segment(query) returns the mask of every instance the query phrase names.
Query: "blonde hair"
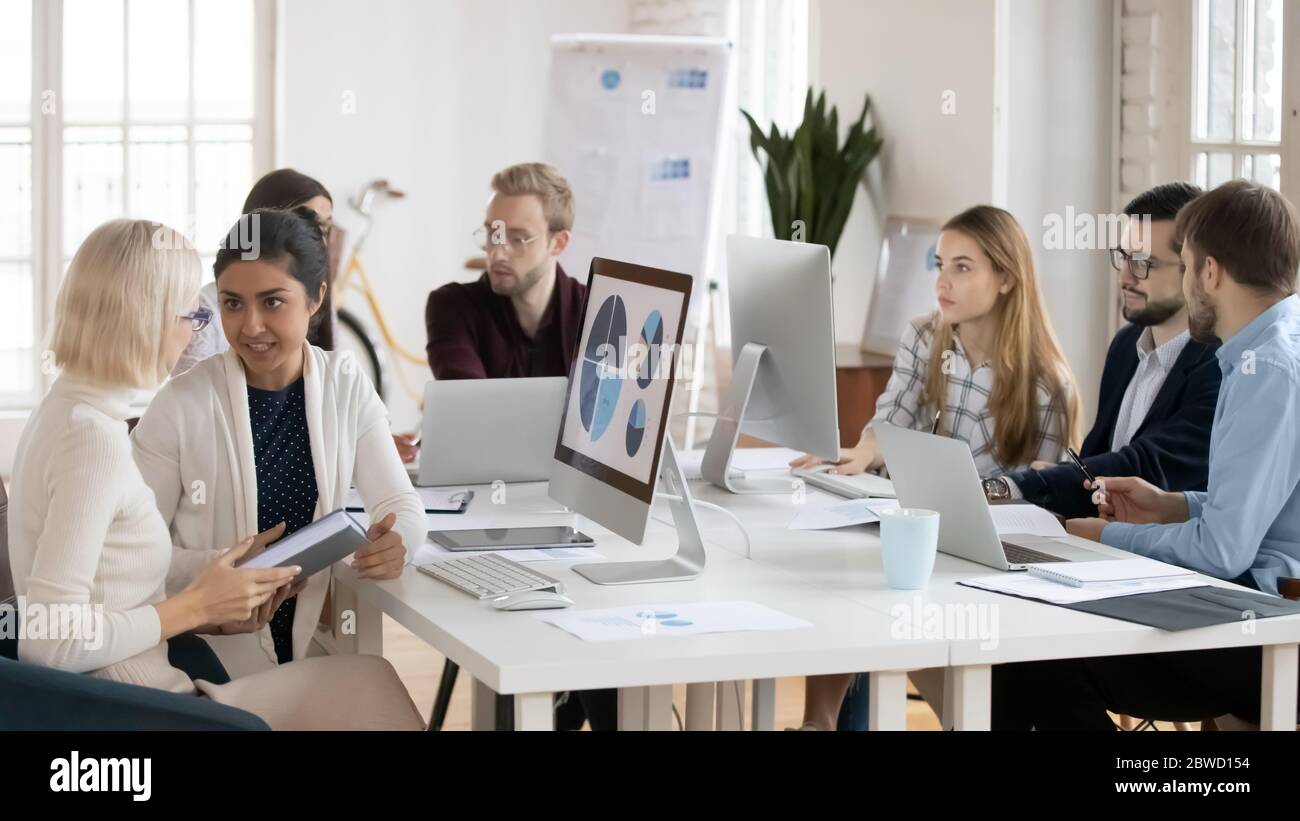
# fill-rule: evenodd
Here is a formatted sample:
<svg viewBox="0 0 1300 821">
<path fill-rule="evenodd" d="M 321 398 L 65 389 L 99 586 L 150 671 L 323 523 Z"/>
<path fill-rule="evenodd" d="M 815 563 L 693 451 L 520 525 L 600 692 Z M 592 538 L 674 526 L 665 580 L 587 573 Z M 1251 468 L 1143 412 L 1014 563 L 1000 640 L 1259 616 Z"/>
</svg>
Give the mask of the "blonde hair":
<svg viewBox="0 0 1300 821">
<path fill-rule="evenodd" d="M 990 260 L 996 272 L 1007 276 L 1011 291 L 999 297 L 993 310 L 997 329 L 992 361 L 994 381 L 987 405 L 996 423 L 991 451 L 1001 465 L 1026 465 L 1036 458 L 1040 438 L 1037 390 L 1040 382 L 1045 385 L 1054 402 L 1064 412 L 1064 429 L 1057 432 L 1061 440 L 1076 448 L 1081 440 L 1080 404 L 1073 375 L 1052 328 L 1039 289 L 1030 245 L 1022 228 L 1009 212 L 990 206 L 977 206 L 951 219 L 942 230 L 960 232 L 975 241 Z M 935 314 L 934 332 L 923 395 L 927 408 L 943 409 L 947 388 L 947 375 L 943 366 L 943 355 L 954 346 L 954 328 Z"/>
<path fill-rule="evenodd" d="M 51 348 L 57 365 L 70 373 L 102 385 L 139 388 L 154 388 L 167 377 L 169 368 L 164 356 L 164 340 L 178 318 L 192 309 L 201 285 L 201 264 L 195 249 L 179 232 L 160 224 L 142 220 L 115 219 L 98 227 L 84 240 L 74 256 L 57 296 Z"/>
<path fill-rule="evenodd" d="M 567 180 L 552 166 L 540 163 L 529 163 L 512 166 L 501 171 L 492 178 L 491 187 L 496 194 L 504 196 L 521 196 L 532 195 L 540 198 L 549 230 L 553 233 L 571 230 L 574 224 L 576 213 L 575 197 Z"/>
</svg>

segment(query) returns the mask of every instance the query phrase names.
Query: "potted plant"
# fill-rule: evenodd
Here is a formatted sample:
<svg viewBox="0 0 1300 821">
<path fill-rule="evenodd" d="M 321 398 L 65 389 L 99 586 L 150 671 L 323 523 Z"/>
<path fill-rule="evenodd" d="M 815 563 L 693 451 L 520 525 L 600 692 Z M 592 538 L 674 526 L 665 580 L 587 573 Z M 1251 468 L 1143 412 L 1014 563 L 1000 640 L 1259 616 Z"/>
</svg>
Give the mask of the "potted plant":
<svg viewBox="0 0 1300 821">
<path fill-rule="evenodd" d="M 751 145 L 755 158 L 763 169 L 775 238 L 826 245 L 834 255 L 852 207 L 858 184 L 864 179 L 867 169 L 880 152 L 884 142 L 873 125 L 867 130 L 866 121 L 871 108 L 871 97 L 866 95 L 861 117 L 850 127 L 842 146 L 839 139 L 838 111 L 833 105 L 827 114 L 824 90 L 815 101 L 811 87 L 806 97 L 803 122 L 791 136 L 783 135 L 774 124 L 766 135 L 747 111 L 741 111 L 751 127 Z"/>
</svg>

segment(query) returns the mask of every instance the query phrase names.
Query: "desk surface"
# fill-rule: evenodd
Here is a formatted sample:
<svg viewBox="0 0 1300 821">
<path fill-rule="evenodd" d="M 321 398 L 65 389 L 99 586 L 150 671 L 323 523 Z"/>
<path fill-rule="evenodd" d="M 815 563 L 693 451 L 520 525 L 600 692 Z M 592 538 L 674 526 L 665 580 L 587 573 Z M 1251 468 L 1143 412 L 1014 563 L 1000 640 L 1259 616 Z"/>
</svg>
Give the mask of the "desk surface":
<svg viewBox="0 0 1300 821">
<path fill-rule="evenodd" d="M 723 681 L 859 671 L 904 670 L 946 665 L 948 644 L 940 639 L 897 639 L 892 617 L 848 595 L 829 595 L 815 583 L 770 564 L 745 560 L 739 532 L 714 532 L 705 536 L 708 564 L 704 575 L 690 582 L 625 586 L 596 586 L 570 570 L 573 561 L 529 563 L 563 583 L 578 609 L 726 600 L 752 600 L 814 624 L 811 628 L 765 632 L 742 632 L 608 642 L 586 642 L 539 620 L 538 613 L 505 613 L 408 567 L 401 578 L 387 582 L 359 582 L 347 571 L 338 575 L 365 600 L 388 614 L 500 694 Z M 441 528 L 521 526 L 573 521 L 546 496 L 546 484 L 508 486 L 506 505 L 491 505 L 491 488 L 480 489 L 467 515 L 430 517 Z M 660 521 L 651 522 L 644 545 L 638 547 L 581 518 L 576 525 L 595 537 L 603 561 L 660 560 L 676 550 L 676 532 Z M 667 506 L 654 513 L 667 518 Z M 701 511 L 707 527 L 707 517 L 719 514 Z"/>
<path fill-rule="evenodd" d="M 869 526 L 811 533 L 785 530 L 796 509 L 791 497 L 738 497 L 709 486 L 695 488 L 696 498 L 723 505 L 763 534 L 754 541 L 753 560 L 783 569 L 828 592 L 846 596 L 880 612 L 916 620 L 913 610 L 937 605 L 964 635 L 950 635 L 950 665 L 991 664 L 1025 661 L 1300 642 L 1300 615 L 1172 632 L 959 585 L 960 580 L 998 573 L 992 568 L 940 553 L 930 584 L 922 591 L 900 591 L 889 588 L 884 578 L 877 528 Z M 973 617 L 996 627 L 996 643 L 963 627 Z M 843 500 L 819 491 L 809 491 L 806 504 L 827 504 Z M 1124 559 L 1131 553 L 1097 544 L 1094 549 Z M 1203 576 L 1204 583 L 1234 589 L 1231 583 Z M 967 615 L 955 610 L 976 607 Z M 933 608 L 922 619 L 937 613 Z"/>
<path fill-rule="evenodd" d="M 895 591 L 885 584 L 877 537 L 870 526 L 806 533 L 786 529 L 796 512 L 794 495 L 736 496 L 695 483 L 696 498 L 724 506 L 745 521 L 753 546 L 752 561 L 743 557 L 743 540 L 733 522 L 714 511 L 698 509 L 709 560 L 704 575 L 692 582 L 614 587 L 595 586 L 570 570 L 573 561 L 536 563 L 538 570 L 562 581 L 579 609 L 701 601 L 752 600 L 814 624 L 808 629 L 588 643 L 537 619 L 538 613 L 504 613 L 409 568 L 392 582 L 359 582 L 340 572 L 342 581 L 499 693 L 521 693 L 923 668 L 1299 642 L 1300 615 L 1174 633 L 962 586 L 956 581 L 997 571 L 940 553 L 933 580 L 923 592 Z M 482 488 L 467 515 L 430 517 L 436 528 L 455 528 L 570 523 L 574 520 L 547 497 L 545 484 L 508 486 L 504 504 L 493 505 L 491 489 Z M 580 517 L 575 525 L 595 536 L 604 561 L 661 559 L 675 550 L 675 533 L 667 524 L 667 505 L 657 505 L 644 545 L 636 546 Z M 968 620 L 954 633 L 935 635 L 924 624 L 935 613 Z M 825 504 L 839 499 L 810 489 L 806 504 Z"/>
</svg>

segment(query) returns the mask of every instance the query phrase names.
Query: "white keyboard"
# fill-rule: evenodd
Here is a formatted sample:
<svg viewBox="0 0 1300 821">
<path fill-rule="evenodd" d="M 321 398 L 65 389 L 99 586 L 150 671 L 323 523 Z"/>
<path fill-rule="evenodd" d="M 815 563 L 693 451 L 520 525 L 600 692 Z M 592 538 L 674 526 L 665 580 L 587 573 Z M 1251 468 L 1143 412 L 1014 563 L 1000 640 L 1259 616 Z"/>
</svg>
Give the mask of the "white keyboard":
<svg viewBox="0 0 1300 821">
<path fill-rule="evenodd" d="M 794 470 L 793 475 L 804 480 L 807 485 L 850 499 L 883 498 L 897 498 L 893 483 L 889 479 L 868 473 L 851 476 L 833 475 L 817 470 Z"/>
<path fill-rule="evenodd" d="M 485 554 L 461 558 L 438 561 L 416 567 L 419 571 L 479 599 L 494 598 L 505 594 L 547 589 L 553 589 L 557 594 L 564 591 L 563 583 L 545 575 L 531 570 L 518 563 L 494 554 Z"/>
</svg>

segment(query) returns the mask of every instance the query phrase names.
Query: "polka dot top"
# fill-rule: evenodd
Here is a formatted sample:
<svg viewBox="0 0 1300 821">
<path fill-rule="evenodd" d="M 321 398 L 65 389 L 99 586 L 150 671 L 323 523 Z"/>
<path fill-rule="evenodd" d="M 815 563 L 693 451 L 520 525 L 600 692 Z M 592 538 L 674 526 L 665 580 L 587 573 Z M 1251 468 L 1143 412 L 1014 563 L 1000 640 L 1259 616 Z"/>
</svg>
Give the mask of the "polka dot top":
<svg viewBox="0 0 1300 821">
<path fill-rule="evenodd" d="M 247 387 L 256 471 L 259 533 L 284 522 L 286 536 L 313 522 L 318 495 L 306 420 L 304 382 L 301 378 L 286 389 L 271 391 Z M 292 661 L 292 628 L 296 606 L 296 597 L 285 601 L 272 617 L 270 628 L 279 664 Z"/>
</svg>

